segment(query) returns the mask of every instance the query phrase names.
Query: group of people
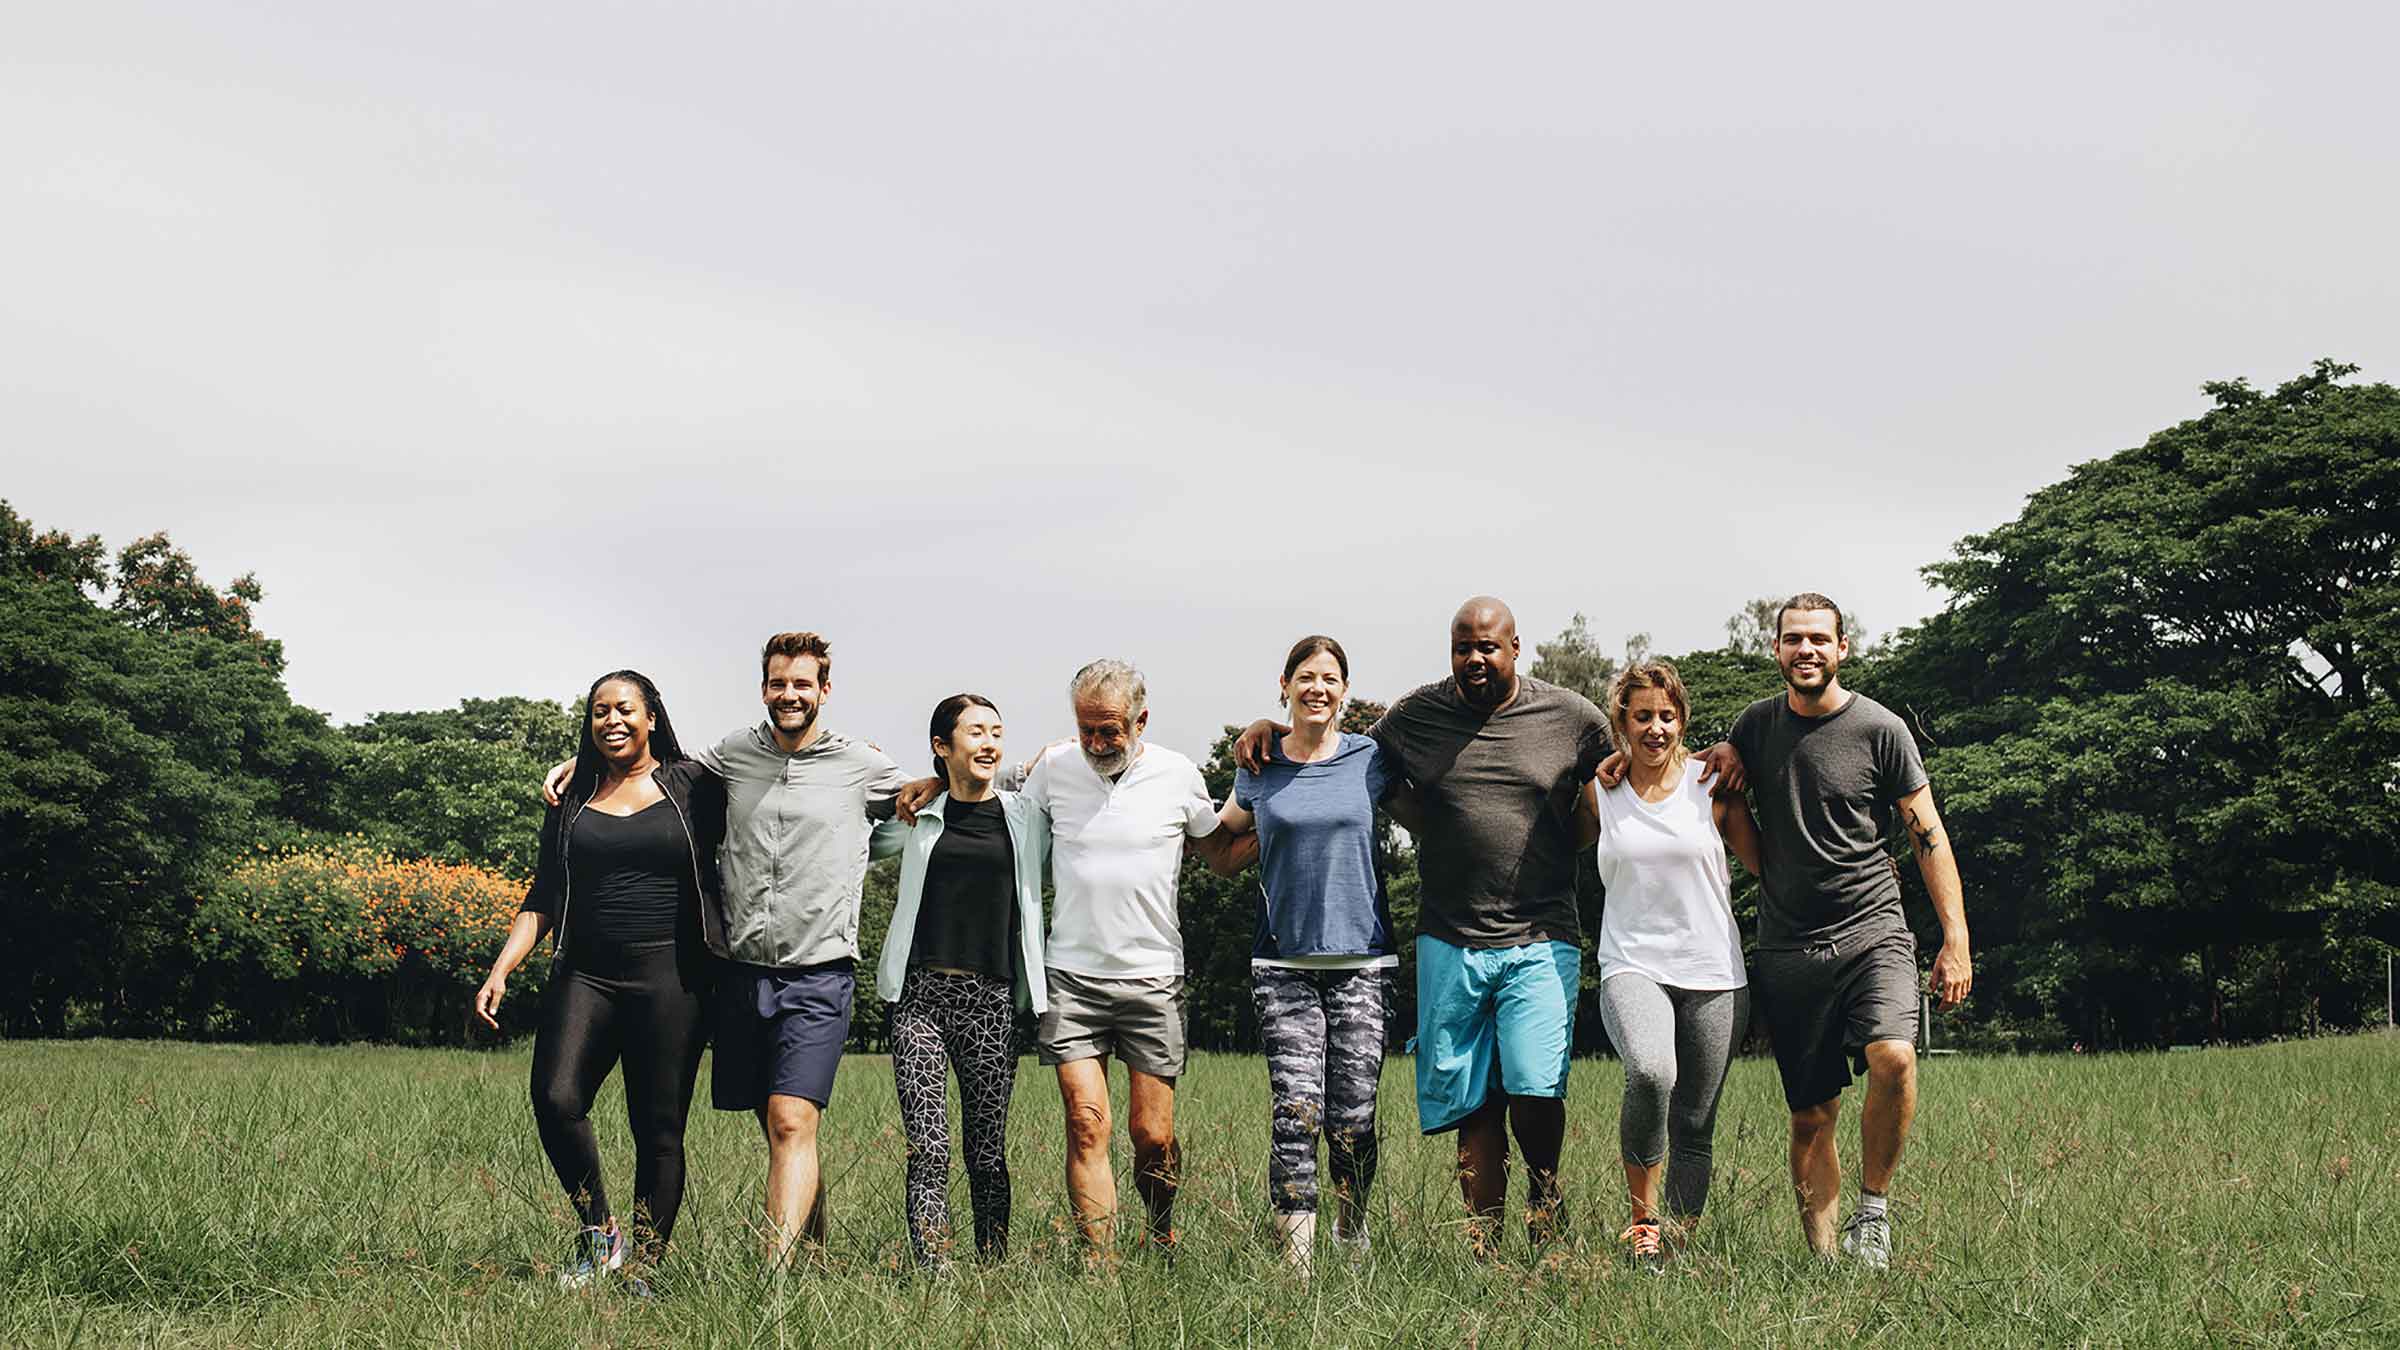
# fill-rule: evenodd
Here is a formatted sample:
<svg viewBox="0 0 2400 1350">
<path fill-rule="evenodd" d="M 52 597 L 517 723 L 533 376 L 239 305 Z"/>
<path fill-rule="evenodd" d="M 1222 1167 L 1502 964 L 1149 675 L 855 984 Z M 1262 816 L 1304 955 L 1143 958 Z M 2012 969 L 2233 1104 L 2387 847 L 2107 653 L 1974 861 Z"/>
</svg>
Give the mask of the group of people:
<svg viewBox="0 0 2400 1350">
<path fill-rule="evenodd" d="M 1912 736 L 1895 715 L 1838 683 L 1846 642 L 1837 605 L 1811 592 L 1782 607 L 1774 650 L 1788 689 L 1741 712 L 1727 741 L 1695 756 L 1684 749 L 1689 697 L 1671 665 L 1645 660 L 1618 675 L 1606 707 L 1518 671 L 1515 619 L 1498 599 L 1470 599 L 1450 624 L 1450 676 L 1406 694 L 1363 736 L 1340 730 L 1351 671 L 1338 641 L 1311 635 L 1289 650 L 1279 683 L 1288 717 L 1244 730 L 1230 798 L 1214 802 L 1192 760 L 1146 740 L 1146 688 L 1133 666 L 1095 660 L 1069 682 L 1075 738 L 1011 768 L 998 708 L 975 693 L 943 699 L 927 728 L 935 774 L 914 780 L 885 754 L 824 726 L 832 653 L 818 634 L 778 633 L 761 652 L 762 723 L 687 755 L 650 680 L 617 670 L 591 686 L 576 758 L 554 770 L 534 881 L 475 1007 L 493 1025 L 511 973 L 547 935 L 555 954 L 532 1063 L 532 1104 L 542 1144 L 582 1223 L 565 1281 L 585 1286 L 621 1270 L 636 1290 L 665 1253 L 684 1188 L 683 1132 L 705 1042 L 714 1037 L 713 1104 L 756 1114 L 767 1146 L 766 1254 L 779 1267 L 823 1221 L 817 1135 L 852 1018 L 861 891 L 871 858 L 900 856 L 899 893 L 874 979 L 890 1019 L 893 1074 L 907 1146 L 904 1212 L 913 1253 L 930 1270 L 950 1264 L 948 1078 L 957 1077 L 976 1253 L 1003 1255 L 1011 1224 L 1006 1128 L 1024 1010 L 1061 1091 L 1069 1203 L 1096 1258 L 1112 1253 L 1118 1209 L 1106 1060 L 1122 1059 L 1143 1240 L 1171 1250 L 1181 1162 L 1173 1111 L 1187 1052 L 1177 880 L 1186 849 L 1228 876 L 1256 861 L 1262 893 L 1251 971 L 1272 1101 L 1268 1199 L 1288 1259 L 1308 1267 L 1326 1208 L 1334 1246 L 1365 1252 L 1396 944 L 1374 846 L 1378 807 L 1411 832 L 1422 884 L 1416 952 L 1418 1120 L 1425 1134 L 1454 1132 L 1468 1243 L 1487 1256 L 1500 1245 L 1512 1136 L 1525 1164 L 1528 1238 L 1546 1244 L 1566 1218 L 1558 1181 L 1570 1044 L 1583 962 L 1574 880 L 1578 856 L 1595 846 L 1607 896 L 1597 946 L 1601 1015 L 1626 1068 L 1620 1135 L 1630 1218 L 1620 1238 L 1634 1261 L 1656 1267 L 1698 1220 L 1708 1193 L 1714 1115 L 1730 1060 L 1749 1027 L 1753 974 L 1791 1111 L 1791 1169 L 1809 1247 L 1881 1267 L 1892 1247 L 1888 1187 L 1914 1112 L 1919 973 L 1886 837 L 1904 827 L 1942 925 L 1932 990 L 1946 1008 L 1968 994 L 1972 971 L 1959 881 Z M 632 1212 L 609 1206 L 588 1113 L 602 1080 L 621 1062 L 636 1155 Z M 1836 1233 L 1841 1177 L 1833 1136 L 1842 1090 L 1865 1071 L 1860 1198 Z M 1728 849 L 1764 883 L 1756 958 L 1747 972 L 1731 906 Z"/>
</svg>

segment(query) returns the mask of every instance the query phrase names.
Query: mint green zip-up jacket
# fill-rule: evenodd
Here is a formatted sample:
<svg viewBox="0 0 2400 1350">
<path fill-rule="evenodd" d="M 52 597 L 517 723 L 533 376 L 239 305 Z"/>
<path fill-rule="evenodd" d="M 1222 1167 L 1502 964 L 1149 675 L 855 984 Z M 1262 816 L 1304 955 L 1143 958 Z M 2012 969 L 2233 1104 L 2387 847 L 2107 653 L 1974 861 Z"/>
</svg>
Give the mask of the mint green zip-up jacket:
<svg viewBox="0 0 2400 1350">
<path fill-rule="evenodd" d="M 1047 814 L 1036 802 L 1015 792 L 998 793 L 1014 857 L 1019 937 L 1019 955 L 1015 994 L 1017 1006 L 1040 1014 L 1048 1008 L 1043 945 L 1042 880 L 1050 849 L 1050 826 Z M 877 992 L 885 1002 L 897 1003 L 901 995 L 918 919 L 930 855 L 943 830 L 943 812 L 950 800 L 946 791 L 920 809 L 900 848 L 901 866 L 896 903 L 877 971 Z"/>
</svg>

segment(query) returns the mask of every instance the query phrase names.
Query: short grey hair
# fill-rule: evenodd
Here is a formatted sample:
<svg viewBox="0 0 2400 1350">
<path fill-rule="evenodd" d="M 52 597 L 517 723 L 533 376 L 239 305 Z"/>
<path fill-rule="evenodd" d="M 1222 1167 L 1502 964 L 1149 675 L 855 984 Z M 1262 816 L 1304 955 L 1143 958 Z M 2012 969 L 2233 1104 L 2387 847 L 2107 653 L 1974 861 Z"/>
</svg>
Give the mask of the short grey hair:
<svg viewBox="0 0 2400 1350">
<path fill-rule="evenodd" d="M 1142 672 L 1127 662 L 1104 658 L 1089 663 L 1076 672 L 1070 683 L 1070 701 L 1080 702 L 1096 696 L 1123 704 L 1128 720 L 1138 717 L 1146 709 L 1146 687 Z"/>
</svg>

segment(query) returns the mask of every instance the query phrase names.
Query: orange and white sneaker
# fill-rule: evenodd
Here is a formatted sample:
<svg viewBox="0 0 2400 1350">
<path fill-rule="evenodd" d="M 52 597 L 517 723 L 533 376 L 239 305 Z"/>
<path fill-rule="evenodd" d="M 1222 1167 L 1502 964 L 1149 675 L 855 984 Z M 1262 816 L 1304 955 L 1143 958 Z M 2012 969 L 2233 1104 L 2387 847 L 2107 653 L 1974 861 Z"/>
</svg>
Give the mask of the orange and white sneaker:
<svg viewBox="0 0 2400 1350">
<path fill-rule="evenodd" d="M 1665 1253 L 1660 1222 L 1654 1218 L 1646 1217 L 1633 1220 L 1619 1235 L 1619 1242 L 1625 1248 L 1628 1259 L 1638 1269 L 1654 1273 L 1664 1270 Z"/>
</svg>

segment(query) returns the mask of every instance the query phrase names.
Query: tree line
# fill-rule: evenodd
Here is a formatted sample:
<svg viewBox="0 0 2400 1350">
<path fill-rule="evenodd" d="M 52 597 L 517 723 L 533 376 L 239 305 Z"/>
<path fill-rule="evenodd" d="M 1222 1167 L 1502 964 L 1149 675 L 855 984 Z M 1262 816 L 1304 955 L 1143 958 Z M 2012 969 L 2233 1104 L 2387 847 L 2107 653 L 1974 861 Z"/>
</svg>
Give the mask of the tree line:
<svg viewBox="0 0 2400 1350">
<path fill-rule="evenodd" d="M 1977 949 L 1977 993 L 1937 1034 L 1982 1048 L 2124 1047 L 2303 1034 L 2382 1021 L 2387 944 L 2400 944 L 2400 564 L 2400 389 L 2344 382 L 2355 368 L 2324 361 L 2268 392 L 2239 380 L 2208 383 L 2209 409 L 2035 493 L 2015 518 L 1964 540 L 1922 571 L 1949 599 L 1933 617 L 1870 643 L 1855 617 L 1843 683 L 1895 709 L 1916 732 L 1960 857 Z M 0 950 L 0 1029 L 12 1036 L 84 1033 L 441 1040 L 463 1039 L 465 1002 L 529 867 L 541 811 L 527 788 L 576 741 L 570 705 L 526 698 L 468 699 L 453 709 L 389 711 L 343 727 L 289 699 L 280 643 L 255 629 L 256 578 L 213 589 L 163 533 L 110 553 L 98 538 L 36 528 L 0 501 L 0 888 L 14 939 Z M 1256 1044 L 1246 962 L 1258 893 L 1255 874 L 1219 879 L 1190 864 L 1182 890 L 1194 1044 L 1235 1049 Z M 1782 688 L 1768 649 L 1776 601 L 1741 603 L 1719 647 L 1672 656 L 1693 695 L 1693 747 L 1719 740 L 1741 707 Z M 1581 613 L 1524 668 L 1599 699 L 1619 662 Z M 1417 884 L 1406 838 L 1386 821 L 1378 841 L 1399 935 L 1414 933 Z M 871 964 L 895 888 L 888 865 L 871 873 L 861 927 Z M 1589 935 L 1607 899 L 1587 858 L 1578 896 Z M 1231 788 L 1230 726 L 1203 768 L 1214 793 Z M 1913 868 L 1900 868 L 1923 938 L 1934 930 Z M 1403 967 L 1397 1027 L 1413 1025 L 1413 983 Z M 1735 908 L 1754 926 L 1756 885 L 1742 877 Z M 1381 710 L 1362 698 L 1344 716 L 1362 730 Z M 1638 632 L 1621 643 L 1624 660 L 1657 654 Z M 861 1009 L 859 1042 L 879 1040 L 880 1019 Z"/>
</svg>

